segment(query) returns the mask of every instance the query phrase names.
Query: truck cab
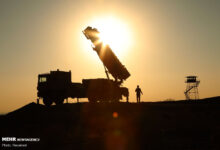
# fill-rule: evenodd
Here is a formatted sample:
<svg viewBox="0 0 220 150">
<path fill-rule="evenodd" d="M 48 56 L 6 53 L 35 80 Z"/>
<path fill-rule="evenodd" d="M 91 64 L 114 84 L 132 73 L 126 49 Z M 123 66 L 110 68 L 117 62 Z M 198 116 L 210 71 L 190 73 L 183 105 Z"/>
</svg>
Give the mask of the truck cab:
<svg viewBox="0 0 220 150">
<path fill-rule="evenodd" d="M 56 104 L 60 104 L 63 103 L 64 99 L 68 98 L 67 94 L 69 87 L 70 89 L 71 83 L 71 71 L 67 72 L 56 70 L 58 71 L 50 71 L 50 73 L 43 74 L 39 74 L 38 77 L 38 84 L 37 88 L 38 92 L 37 95 L 39 98 L 43 98 L 43 101 L 45 105 L 51 105 L 54 101 Z"/>
</svg>

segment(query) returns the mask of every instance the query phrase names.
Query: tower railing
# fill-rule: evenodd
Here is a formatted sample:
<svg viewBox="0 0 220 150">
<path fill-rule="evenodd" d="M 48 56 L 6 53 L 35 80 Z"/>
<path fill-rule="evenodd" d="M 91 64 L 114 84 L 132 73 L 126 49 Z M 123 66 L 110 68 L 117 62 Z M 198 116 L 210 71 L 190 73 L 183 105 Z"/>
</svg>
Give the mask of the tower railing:
<svg viewBox="0 0 220 150">
<path fill-rule="evenodd" d="M 186 100 L 199 99 L 198 87 L 200 83 L 200 82 L 201 81 L 197 80 L 197 76 L 188 76 L 185 78 L 187 78 L 186 82 L 187 84 L 186 89 L 184 93 L 186 98 Z"/>
</svg>

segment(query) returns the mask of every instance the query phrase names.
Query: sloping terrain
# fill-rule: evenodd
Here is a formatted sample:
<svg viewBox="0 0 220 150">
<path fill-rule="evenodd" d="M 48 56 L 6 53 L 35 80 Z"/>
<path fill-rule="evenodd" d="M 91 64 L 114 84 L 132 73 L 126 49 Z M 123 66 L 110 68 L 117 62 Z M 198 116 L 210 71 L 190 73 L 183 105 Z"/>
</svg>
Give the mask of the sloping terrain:
<svg viewBox="0 0 220 150">
<path fill-rule="evenodd" d="M 133 150 L 156 149 L 195 150 L 220 149 L 220 97 L 216 97 L 195 101 L 156 102 L 149 102 L 137 104 L 135 103 L 98 103 L 94 104 L 88 103 L 82 103 L 66 104 L 57 106 L 47 107 L 33 103 L 31 103 L 19 109 L 0 117 L 0 129 L 1 137 L 7 137 L 40 138 L 40 142 L 26 142 L 29 149 L 82 149 L 86 150 L 91 149 L 97 150 L 101 149 L 108 150 Z"/>
</svg>

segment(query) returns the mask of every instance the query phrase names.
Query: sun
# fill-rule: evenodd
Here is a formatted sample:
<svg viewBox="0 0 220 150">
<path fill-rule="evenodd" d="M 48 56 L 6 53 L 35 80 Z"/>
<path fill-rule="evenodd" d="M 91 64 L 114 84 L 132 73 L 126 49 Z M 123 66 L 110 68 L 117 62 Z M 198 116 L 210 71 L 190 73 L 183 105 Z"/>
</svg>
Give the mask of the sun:
<svg viewBox="0 0 220 150">
<path fill-rule="evenodd" d="M 93 20 L 90 24 L 91 26 L 96 28 L 99 30 L 100 34 L 100 39 L 104 44 L 104 45 L 108 44 L 115 53 L 120 56 L 123 55 L 124 55 L 125 51 L 128 50 L 132 43 L 131 42 L 131 32 L 129 29 L 127 24 L 118 19 L 111 17 L 104 17 L 106 18 L 101 18 Z"/>
</svg>

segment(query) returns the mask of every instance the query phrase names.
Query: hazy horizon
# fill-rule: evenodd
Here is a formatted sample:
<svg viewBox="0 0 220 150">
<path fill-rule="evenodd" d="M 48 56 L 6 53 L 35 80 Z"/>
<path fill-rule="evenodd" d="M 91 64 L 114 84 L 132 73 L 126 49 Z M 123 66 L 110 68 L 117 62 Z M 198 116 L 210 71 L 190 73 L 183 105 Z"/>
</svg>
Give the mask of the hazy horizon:
<svg viewBox="0 0 220 150">
<path fill-rule="evenodd" d="M 102 63 L 95 52 L 91 49 L 91 44 L 83 35 L 82 30 L 91 25 L 97 27 L 105 29 L 103 18 L 113 18 L 122 24 L 122 29 L 126 27 L 125 33 L 128 39 L 121 41 L 120 47 L 110 45 L 122 63 L 127 68 L 131 75 L 124 83 L 123 86 L 128 87 L 130 94 L 130 101 L 136 102 L 135 91 L 137 85 L 139 84 L 144 94 L 141 99 L 144 101 L 158 101 L 168 99 L 173 99 L 178 100 L 185 99 L 184 92 L 186 85 L 184 82 L 187 75 L 196 75 L 201 82 L 198 88 L 199 90 L 200 98 L 219 96 L 220 78 L 220 40 L 220 1 L 216 0 L 196 0 L 192 1 L 188 0 L 114 0 L 110 1 L 104 0 L 66 0 L 62 1 L 58 0 L 18 0 L 0 0 L 0 64 L 1 68 L 0 73 L 0 114 L 11 111 L 36 100 L 37 96 L 37 76 L 42 73 L 46 73 L 52 70 L 72 71 L 72 82 L 80 82 L 84 79 L 97 78 L 106 78 Z M 115 35 L 121 37 L 116 32 Z"/>
</svg>

